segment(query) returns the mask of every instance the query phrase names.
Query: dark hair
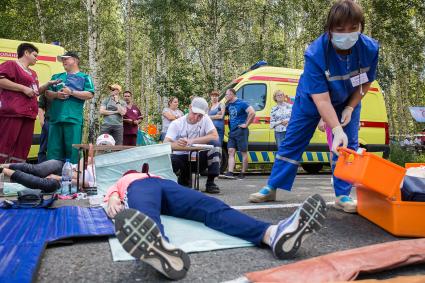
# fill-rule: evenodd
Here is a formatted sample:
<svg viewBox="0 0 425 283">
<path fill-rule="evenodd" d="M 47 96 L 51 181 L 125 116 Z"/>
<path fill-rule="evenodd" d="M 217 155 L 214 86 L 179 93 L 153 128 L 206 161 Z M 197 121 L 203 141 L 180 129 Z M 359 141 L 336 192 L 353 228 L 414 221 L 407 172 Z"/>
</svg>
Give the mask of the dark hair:
<svg viewBox="0 0 425 283">
<path fill-rule="evenodd" d="M 171 96 L 168 101 L 168 106 L 172 105 L 171 104 L 174 100 L 175 99 L 179 99 L 177 97 L 173 96 Z"/>
<path fill-rule="evenodd" d="M 18 46 L 17 50 L 17 54 L 18 58 L 20 58 L 24 56 L 26 50 L 27 51 L 31 53 L 34 52 L 34 51 L 38 53 L 39 52 L 38 48 L 33 45 L 34 44 L 28 43 L 22 43 Z"/>
<path fill-rule="evenodd" d="M 229 91 L 233 93 L 233 95 L 236 95 L 236 92 L 234 88 L 229 88 L 229 90 L 228 88 L 226 92 Z"/>
<path fill-rule="evenodd" d="M 326 23 L 325 27 L 325 31 L 328 32 L 334 27 L 343 25 L 347 23 L 351 23 L 355 24 L 360 23 L 361 25 L 361 32 L 363 32 L 365 23 L 365 19 L 364 15 L 363 10 L 359 4 L 352 0 L 339 0 L 334 3 L 330 10 L 328 14 Z"/>
<path fill-rule="evenodd" d="M 124 172 L 122 176 L 127 176 L 125 175 L 136 173 L 140 173 L 136 170 L 129 170 L 125 172 Z"/>
<path fill-rule="evenodd" d="M 214 90 L 210 92 L 209 96 L 216 95 L 214 96 L 219 96 L 220 95 L 218 91 L 216 90 Z"/>
<path fill-rule="evenodd" d="M 123 96 L 125 93 L 129 93 L 132 97 L 132 92 L 128 90 L 127 90 L 123 92 Z"/>
</svg>

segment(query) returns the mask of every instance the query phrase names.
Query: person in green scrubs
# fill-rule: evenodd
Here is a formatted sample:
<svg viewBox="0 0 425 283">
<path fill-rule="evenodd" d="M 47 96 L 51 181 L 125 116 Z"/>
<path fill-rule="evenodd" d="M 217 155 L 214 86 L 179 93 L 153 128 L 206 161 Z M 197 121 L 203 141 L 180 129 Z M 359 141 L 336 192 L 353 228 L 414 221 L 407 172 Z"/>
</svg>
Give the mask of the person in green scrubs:
<svg viewBox="0 0 425 283">
<path fill-rule="evenodd" d="M 49 112 L 49 133 L 47 151 L 47 159 L 52 159 L 61 160 L 70 159 L 71 163 L 77 163 L 79 158 L 77 149 L 73 148 L 71 144 L 80 144 L 82 139 L 83 119 L 84 115 L 83 110 L 85 101 L 91 99 L 94 94 L 94 87 L 92 79 L 89 75 L 80 71 L 79 66 L 79 58 L 78 54 L 72 51 L 68 51 L 64 55 L 58 56 L 58 60 L 62 62 L 66 72 L 53 75 L 51 79 L 63 81 L 61 83 L 51 86 L 46 93 L 48 97 L 52 100 Z"/>
</svg>

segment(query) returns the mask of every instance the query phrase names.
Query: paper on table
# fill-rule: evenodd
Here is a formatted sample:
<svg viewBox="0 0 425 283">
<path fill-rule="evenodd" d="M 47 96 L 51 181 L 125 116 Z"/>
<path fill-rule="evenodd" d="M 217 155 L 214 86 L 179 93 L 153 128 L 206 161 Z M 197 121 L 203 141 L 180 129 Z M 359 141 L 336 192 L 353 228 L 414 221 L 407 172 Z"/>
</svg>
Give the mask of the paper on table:
<svg viewBox="0 0 425 283">
<path fill-rule="evenodd" d="M 213 145 L 205 144 L 193 144 L 190 146 L 194 147 L 198 147 L 208 149 L 213 149 L 214 147 Z"/>
</svg>

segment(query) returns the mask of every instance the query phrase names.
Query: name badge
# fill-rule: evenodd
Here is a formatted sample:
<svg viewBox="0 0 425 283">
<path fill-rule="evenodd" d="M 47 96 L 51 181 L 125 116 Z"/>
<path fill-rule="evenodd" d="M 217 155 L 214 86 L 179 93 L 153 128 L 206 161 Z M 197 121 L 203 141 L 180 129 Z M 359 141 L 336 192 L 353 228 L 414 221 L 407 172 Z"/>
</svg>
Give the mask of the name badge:
<svg viewBox="0 0 425 283">
<path fill-rule="evenodd" d="M 369 82 L 369 80 L 366 72 L 364 73 L 359 74 L 361 75 L 356 75 L 350 78 L 350 80 L 352 84 L 353 87 L 356 87 L 362 84 Z"/>
</svg>

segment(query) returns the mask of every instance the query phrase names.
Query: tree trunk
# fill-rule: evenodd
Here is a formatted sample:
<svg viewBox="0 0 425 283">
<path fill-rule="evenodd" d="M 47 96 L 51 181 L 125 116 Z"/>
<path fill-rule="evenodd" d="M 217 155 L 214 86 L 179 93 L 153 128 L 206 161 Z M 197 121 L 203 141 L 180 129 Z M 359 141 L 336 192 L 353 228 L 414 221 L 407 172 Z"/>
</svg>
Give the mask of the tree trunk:
<svg viewBox="0 0 425 283">
<path fill-rule="evenodd" d="M 261 20 L 261 31 L 259 41 L 258 60 L 264 60 L 265 48 L 264 38 L 268 36 L 266 35 L 267 31 L 266 27 L 267 15 L 268 11 L 267 9 L 269 4 L 268 1 L 265 1 L 263 8 Z"/>
<path fill-rule="evenodd" d="M 93 82 L 96 88 L 100 88 L 101 86 L 100 81 L 98 75 L 98 61 L 96 56 L 98 47 L 97 18 L 97 0 L 87 0 L 88 27 L 89 45 L 89 62 L 90 74 L 93 79 Z M 93 98 L 90 103 L 89 120 L 89 131 L 88 138 L 89 142 L 93 142 L 95 139 L 95 126 L 97 114 L 96 104 L 99 94 L 99 89 L 97 89 Z"/>
<path fill-rule="evenodd" d="M 211 4 L 212 4 L 211 10 L 213 11 L 212 16 L 213 17 L 211 23 L 212 24 L 211 28 L 213 31 L 212 39 L 212 43 L 211 45 L 213 49 L 212 52 L 212 63 L 211 61 L 212 73 L 213 84 L 212 86 L 214 90 L 218 90 L 219 80 L 219 59 L 220 61 L 219 54 L 219 32 L 218 5 L 217 0 L 213 0 Z"/>
<path fill-rule="evenodd" d="M 41 40 L 43 43 L 46 43 L 45 30 L 45 19 L 43 16 L 41 7 L 40 0 L 36 0 L 35 2 L 37 10 L 37 12 L 39 23 L 39 28 L 40 32 Z"/>
<path fill-rule="evenodd" d="M 131 0 L 127 0 L 126 3 L 126 16 L 125 20 L 126 40 L 126 70 L 125 85 L 126 89 L 130 89 L 132 82 L 132 28 L 132 14 L 131 10 L 132 6 L 132 2 Z"/>
</svg>

